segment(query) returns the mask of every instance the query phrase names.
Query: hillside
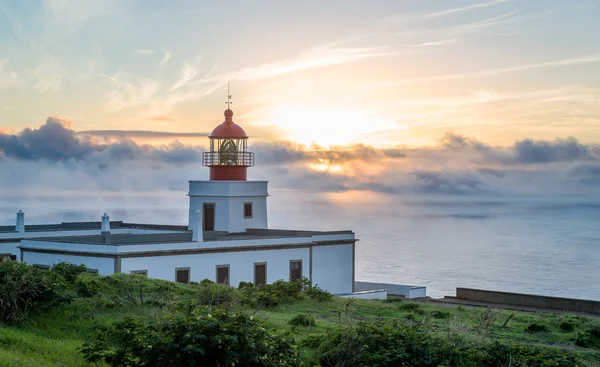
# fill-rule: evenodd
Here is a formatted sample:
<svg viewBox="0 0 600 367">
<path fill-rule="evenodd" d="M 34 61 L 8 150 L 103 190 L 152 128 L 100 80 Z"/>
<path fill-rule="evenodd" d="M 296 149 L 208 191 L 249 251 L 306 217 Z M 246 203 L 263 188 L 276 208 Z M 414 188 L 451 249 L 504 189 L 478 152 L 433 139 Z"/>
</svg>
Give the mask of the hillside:
<svg viewBox="0 0 600 367">
<path fill-rule="evenodd" d="M 223 310 L 230 314 L 244 314 L 251 320 L 264 320 L 274 335 L 289 332 L 297 348 L 299 363 L 309 366 L 353 365 L 347 359 L 350 351 L 335 349 L 358 335 L 362 350 L 367 346 L 376 354 L 381 366 L 394 365 L 384 352 L 397 353 L 377 341 L 381 332 L 390 338 L 390 345 L 394 348 L 405 342 L 404 351 L 416 355 L 450 355 L 446 350 L 430 349 L 439 344 L 452 349 L 450 360 L 456 361 L 454 354 L 476 361 L 475 351 L 484 349 L 490 354 L 514 353 L 515 358 L 532 354 L 524 365 L 555 366 L 575 366 L 570 360 L 579 360 L 580 365 L 597 366 L 596 361 L 600 361 L 600 320 L 579 316 L 459 307 L 394 300 L 355 300 L 332 297 L 307 284 L 299 286 L 284 282 L 262 288 L 244 284 L 238 289 L 206 282 L 185 285 L 120 274 L 112 277 L 104 277 L 88 274 L 80 267 L 62 265 L 49 271 L 33 269 L 20 264 L 1 263 L 0 268 L 0 294 L 4 302 L 1 308 L 5 323 L 0 328 L 0 366 L 89 366 L 80 349 L 86 341 L 95 340 L 102 328 L 130 318 L 143 324 L 192 315 L 199 320 Z M 33 278 L 49 287 L 33 293 L 28 310 L 15 320 L 7 320 L 6 302 L 10 297 L 9 283 L 16 284 L 19 275 L 31 284 Z M 289 321 L 295 318 L 303 326 L 292 326 Z M 366 360 L 364 355 L 353 355 L 356 361 Z M 415 352 L 415 344 L 423 350 Z M 338 343 L 340 337 L 345 338 L 343 343 Z"/>
</svg>

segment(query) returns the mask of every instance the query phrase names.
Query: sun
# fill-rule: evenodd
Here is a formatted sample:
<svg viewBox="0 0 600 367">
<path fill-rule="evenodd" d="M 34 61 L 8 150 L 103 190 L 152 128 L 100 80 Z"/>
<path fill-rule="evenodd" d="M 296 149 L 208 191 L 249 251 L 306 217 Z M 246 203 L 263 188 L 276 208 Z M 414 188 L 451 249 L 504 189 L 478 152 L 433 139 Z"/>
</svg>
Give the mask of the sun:
<svg viewBox="0 0 600 367">
<path fill-rule="evenodd" d="M 375 133 L 399 128 L 396 124 L 378 116 L 376 112 L 371 110 L 354 108 L 347 108 L 309 107 L 291 104 L 273 106 L 263 121 L 264 124 L 275 126 L 283 132 L 282 138 L 308 146 L 314 144 L 325 147 L 354 144 L 359 143 L 377 145 L 377 142 L 366 141 L 368 136 Z"/>
</svg>

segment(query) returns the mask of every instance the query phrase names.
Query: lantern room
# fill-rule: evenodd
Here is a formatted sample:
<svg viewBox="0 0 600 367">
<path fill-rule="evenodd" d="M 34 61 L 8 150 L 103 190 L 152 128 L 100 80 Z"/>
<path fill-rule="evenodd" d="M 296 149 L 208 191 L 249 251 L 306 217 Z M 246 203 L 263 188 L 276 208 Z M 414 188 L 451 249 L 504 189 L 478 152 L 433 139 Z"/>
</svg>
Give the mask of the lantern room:
<svg viewBox="0 0 600 367">
<path fill-rule="evenodd" d="M 210 181 L 247 181 L 247 167 L 254 166 L 254 158 L 253 153 L 247 151 L 247 136 L 243 128 L 233 122 L 233 110 L 227 109 L 224 113 L 225 121 L 214 129 L 209 137 L 210 141 L 210 152 L 203 152 L 203 165 L 210 168 Z"/>
</svg>

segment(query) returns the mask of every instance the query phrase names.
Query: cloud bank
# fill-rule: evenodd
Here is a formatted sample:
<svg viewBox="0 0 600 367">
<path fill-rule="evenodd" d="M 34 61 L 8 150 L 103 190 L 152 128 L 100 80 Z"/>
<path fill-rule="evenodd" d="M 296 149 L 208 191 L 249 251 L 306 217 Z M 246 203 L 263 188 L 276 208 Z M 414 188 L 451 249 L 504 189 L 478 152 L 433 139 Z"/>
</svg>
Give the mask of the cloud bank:
<svg viewBox="0 0 600 367">
<path fill-rule="evenodd" d="M 368 191 L 391 194 L 497 195 L 506 194 L 600 194 L 600 147 L 584 144 L 573 138 L 563 138 L 547 141 L 524 139 L 506 147 L 494 147 L 472 138 L 453 134 L 447 134 L 440 139 L 438 146 L 418 149 L 403 148 L 381 149 L 364 145 L 343 146 L 326 149 L 315 145 L 305 146 L 284 141 L 269 143 L 251 144 L 250 148 L 255 154 L 256 166 L 250 169 L 249 178 L 270 180 L 274 188 L 317 191 L 321 192 Z M 0 189 L 9 191 L 22 190 L 108 190 L 119 191 L 186 190 L 187 181 L 206 179 L 209 171 L 201 166 L 201 153 L 206 150 L 204 139 L 199 139 L 199 145 L 187 145 L 176 141 L 160 146 L 136 143 L 131 136 L 204 136 L 201 132 L 188 135 L 175 133 L 118 131 L 83 133 L 74 130 L 70 121 L 56 117 L 49 117 L 45 123 L 36 129 L 26 129 L 16 134 L 0 133 L 0 168 L 4 174 L 0 180 Z"/>
</svg>

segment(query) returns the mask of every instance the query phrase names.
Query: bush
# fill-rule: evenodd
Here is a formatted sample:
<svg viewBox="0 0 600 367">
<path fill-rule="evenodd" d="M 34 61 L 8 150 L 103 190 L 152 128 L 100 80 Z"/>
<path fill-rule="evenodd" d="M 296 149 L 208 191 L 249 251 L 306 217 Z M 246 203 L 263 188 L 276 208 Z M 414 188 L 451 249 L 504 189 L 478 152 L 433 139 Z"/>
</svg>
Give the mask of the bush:
<svg viewBox="0 0 600 367">
<path fill-rule="evenodd" d="M 577 357 L 569 352 L 541 347 L 497 343 L 476 343 L 461 339 L 447 340 L 429 333 L 424 327 L 410 326 L 402 322 L 372 322 L 330 330 L 325 335 L 308 338 L 304 345 L 315 349 L 314 354 L 317 363 L 322 367 L 345 366 L 371 366 L 375 367 L 400 366 L 426 367 L 435 366 L 475 366 L 479 367 L 516 366 L 550 366 L 573 367 L 578 365 Z"/>
<path fill-rule="evenodd" d="M 173 291 L 174 283 L 167 281 L 155 279 L 151 279 L 144 275 L 138 274 L 127 274 L 120 273 L 105 277 L 100 277 L 99 288 L 102 292 L 104 296 L 117 305 L 129 304 L 142 306 L 147 305 L 163 305 L 169 302 L 173 299 Z"/>
<path fill-rule="evenodd" d="M 314 326 L 316 323 L 315 318 L 309 315 L 303 314 L 298 314 L 292 318 L 288 323 L 293 326 L 298 326 L 305 327 Z"/>
<path fill-rule="evenodd" d="M 595 348 L 600 349 L 600 326 L 596 325 L 587 327 L 585 331 L 577 333 L 577 334 L 574 340 L 575 345 L 586 348 Z"/>
<path fill-rule="evenodd" d="M 75 265 L 70 263 L 62 262 L 57 263 L 50 269 L 54 272 L 63 277 L 66 282 L 73 283 L 76 279 L 78 275 L 87 272 L 88 268 L 84 265 Z"/>
<path fill-rule="evenodd" d="M 399 305 L 399 309 L 405 311 L 415 311 L 420 309 L 420 305 L 416 303 L 403 303 Z"/>
<path fill-rule="evenodd" d="M 548 327 L 546 325 L 534 323 L 532 323 L 526 327 L 525 330 L 528 333 L 533 333 L 544 332 L 548 331 Z"/>
<path fill-rule="evenodd" d="M 145 324 L 128 318 L 109 327 L 100 327 L 96 336 L 90 341 L 85 343 L 81 350 L 87 362 L 94 363 L 104 362 L 111 366 L 154 366 L 158 367 L 169 366 L 265 366 L 269 367 L 282 366 L 300 366 L 300 360 L 294 340 L 288 336 L 275 334 L 269 329 L 264 321 L 241 314 L 233 314 L 220 310 L 210 313 L 205 310 L 186 318 L 169 316 L 159 321 Z"/>
<path fill-rule="evenodd" d="M 96 275 L 85 273 L 78 275 L 74 283 L 75 290 L 78 296 L 86 298 L 98 295 L 103 290 L 103 285 L 100 277 Z"/>
<path fill-rule="evenodd" d="M 1 259 L 0 262 L 0 323 L 16 323 L 22 321 L 26 316 L 29 309 L 44 290 L 45 286 L 44 282 L 39 270 L 30 267 L 23 263 Z"/>
<path fill-rule="evenodd" d="M 575 325 L 573 322 L 569 321 L 562 321 L 561 323 L 560 321 L 559 328 L 563 331 L 567 332 L 571 332 L 575 329 Z"/>
<path fill-rule="evenodd" d="M 450 318 L 451 314 L 450 312 L 444 311 L 434 311 L 430 313 L 431 317 L 437 319 L 445 319 Z"/>
<path fill-rule="evenodd" d="M 247 282 L 241 281 L 238 286 L 238 289 L 249 288 L 254 288 L 255 284 L 251 282 Z"/>
</svg>

